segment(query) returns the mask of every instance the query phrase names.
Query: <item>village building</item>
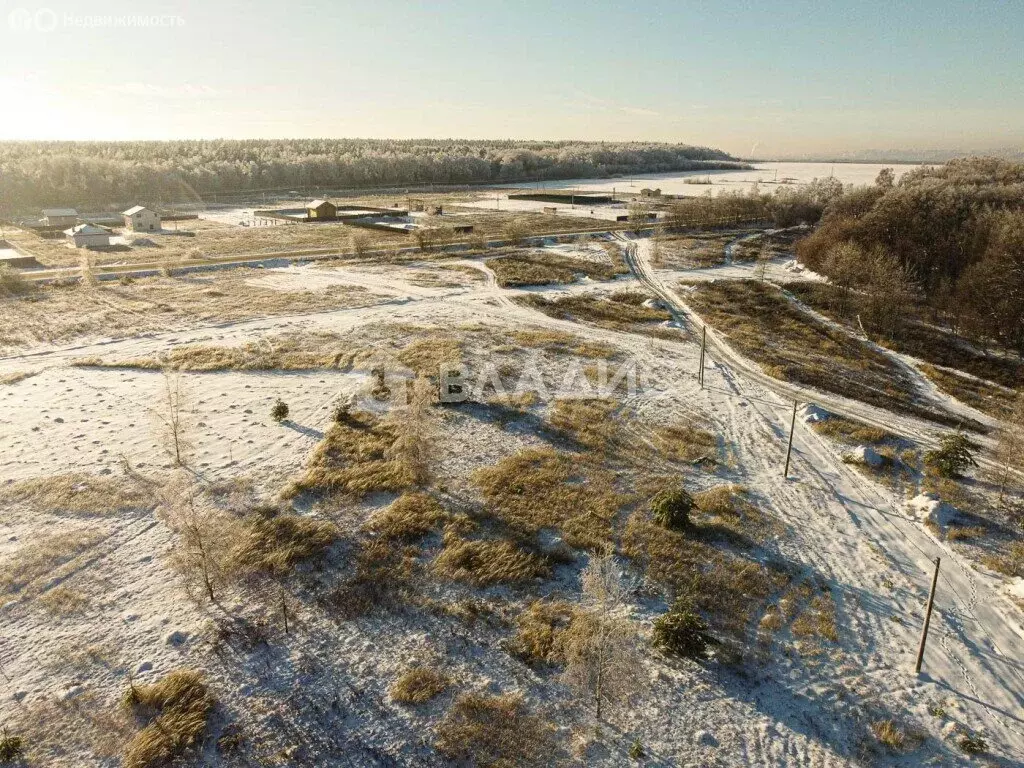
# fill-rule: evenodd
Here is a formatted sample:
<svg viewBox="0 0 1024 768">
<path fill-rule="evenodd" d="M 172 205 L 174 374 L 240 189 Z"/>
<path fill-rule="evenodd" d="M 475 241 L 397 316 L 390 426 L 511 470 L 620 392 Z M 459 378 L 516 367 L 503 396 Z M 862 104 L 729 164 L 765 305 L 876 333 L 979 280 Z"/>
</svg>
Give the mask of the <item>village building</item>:
<svg viewBox="0 0 1024 768">
<path fill-rule="evenodd" d="M 78 214 L 76 209 L 68 208 L 54 208 L 50 209 L 42 209 L 45 227 L 71 227 L 77 224 L 78 218 Z"/>
<path fill-rule="evenodd" d="M 337 214 L 337 207 L 332 203 L 328 201 L 318 199 L 311 202 L 306 205 L 307 220 L 322 220 L 335 219 Z"/>
<path fill-rule="evenodd" d="M 87 223 L 73 227 L 65 231 L 68 241 L 76 248 L 89 247 L 87 248 L 106 247 L 111 245 L 112 231 L 106 228 Z"/>
<path fill-rule="evenodd" d="M 126 228 L 135 232 L 155 232 L 161 230 L 161 217 L 155 212 L 142 206 L 137 205 L 123 212 L 124 224 Z"/>
</svg>

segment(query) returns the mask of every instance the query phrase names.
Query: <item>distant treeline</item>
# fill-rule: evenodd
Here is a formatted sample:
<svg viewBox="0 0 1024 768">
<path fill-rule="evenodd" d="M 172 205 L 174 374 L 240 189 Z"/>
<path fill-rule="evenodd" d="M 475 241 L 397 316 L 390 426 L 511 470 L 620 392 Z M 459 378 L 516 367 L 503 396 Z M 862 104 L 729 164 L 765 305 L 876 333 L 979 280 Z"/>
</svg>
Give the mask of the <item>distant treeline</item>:
<svg viewBox="0 0 1024 768">
<path fill-rule="evenodd" d="M 43 206 L 95 206 L 128 202 L 197 201 L 216 195 L 262 190 L 371 188 L 399 185 L 493 183 L 707 169 L 749 168 L 718 149 L 672 144 L 519 141 L 310 139 L 306 140 L 218 140 L 151 142 L 0 142 L 0 198 L 6 213 L 24 212 Z"/>
</svg>

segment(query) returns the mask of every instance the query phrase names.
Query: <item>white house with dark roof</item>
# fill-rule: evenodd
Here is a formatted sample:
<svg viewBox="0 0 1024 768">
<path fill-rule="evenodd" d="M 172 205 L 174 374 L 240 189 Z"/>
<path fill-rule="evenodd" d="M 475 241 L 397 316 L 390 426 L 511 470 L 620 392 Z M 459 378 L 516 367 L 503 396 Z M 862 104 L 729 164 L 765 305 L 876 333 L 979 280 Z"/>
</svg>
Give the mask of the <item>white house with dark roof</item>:
<svg viewBox="0 0 1024 768">
<path fill-rule="evenodd" d="M 112 232 L 107 228 L 87 223 L 70 228 L 64 232 L 68 240 L 75 248 L 90 247 L 107 247 L 111 245 Z"/>
<path fill-rule="evenodd" d="M 78 220 L 78 214 L 76 209 L 70 208 L 51 208 L 42 210 L 45 225 L 49 227 L 66 227 L 76 225 Z"/>
<path fill-rule="evenodd" d="M 161 219 L 158 213 L 139 205 L 137 205 L 121 213 L 122 214 L 126 228 L 136 232 L 152 232 L 161 230 Z"/>
</svg>

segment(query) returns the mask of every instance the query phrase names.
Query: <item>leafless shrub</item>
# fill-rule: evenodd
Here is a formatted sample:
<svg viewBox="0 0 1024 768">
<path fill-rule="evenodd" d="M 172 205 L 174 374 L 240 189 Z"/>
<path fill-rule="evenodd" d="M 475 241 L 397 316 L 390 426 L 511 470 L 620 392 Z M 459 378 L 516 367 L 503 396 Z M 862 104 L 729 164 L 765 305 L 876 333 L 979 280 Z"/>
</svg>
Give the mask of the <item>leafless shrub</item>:
<svg viewBox="0 0 1024 768">
<path fill-rule="evenodd" d="M 564 680 L 594 703 L 596 718 L 601 719 L 603 706 L 625 703 L 637 692 L 642 670 L 636 632 L 632 623 L 618 614 L 625 601 L 625 590 L 621 581 L 621 574 L 610 551 L 593 555 L 582 576 L 584 594 L 591 606 L 590 610 L 577 614 L 559 639 L 560 650 L 565 660 Z"/>
<path fill-rule="evenodd" d="M 204 593 L 211 602 L 216 602 L 219 590 L 230 578 L 230 563 L 232 542 L 236 534 L 236 526 L 233 520 L 217 510 L 197 500 L 190 489 L 171 501 L 166 510 L 166 516 L 169 524 L 179 536 L 172 554 L 172 563 L 185 579 L 187 589 L 191 594 Z"/>
<path fill-rule="evenodd" d="M 167 449 L 177 466 L 185 466 L 191 446 L 189 432 L 190 428 L 188 407 L 189 394 L 179 372 L 165 369 L 163 375 L 163 392 L 160 404 L 154 408 L 153 412 L 163 433 L 167 445 Z"/>
</svg>

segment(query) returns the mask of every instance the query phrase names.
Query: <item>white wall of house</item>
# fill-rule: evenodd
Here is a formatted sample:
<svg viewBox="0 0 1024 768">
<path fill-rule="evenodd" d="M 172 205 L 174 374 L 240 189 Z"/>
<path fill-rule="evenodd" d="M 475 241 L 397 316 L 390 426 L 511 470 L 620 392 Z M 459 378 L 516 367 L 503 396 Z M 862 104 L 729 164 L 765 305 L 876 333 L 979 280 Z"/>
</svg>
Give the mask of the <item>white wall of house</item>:
<svg viewBox="0 0 1024 768">
<path fill-rule="evenodd" d="M 161 227 L 161 220 L 159 215 L 152 211 L 145 209 L 132 215 L 125 215 L 124 219 L 126 227 L 136 232 L 160 231 Z"/>
<path fill-rule="evenodd" d="M 106 247 L 110 245 L 111 239 L 109 234 L 94 234 L 79 233 L 72 235 L 68 235 L 68 239 L 76 248 L 89 247 Z"/>
</svg>

